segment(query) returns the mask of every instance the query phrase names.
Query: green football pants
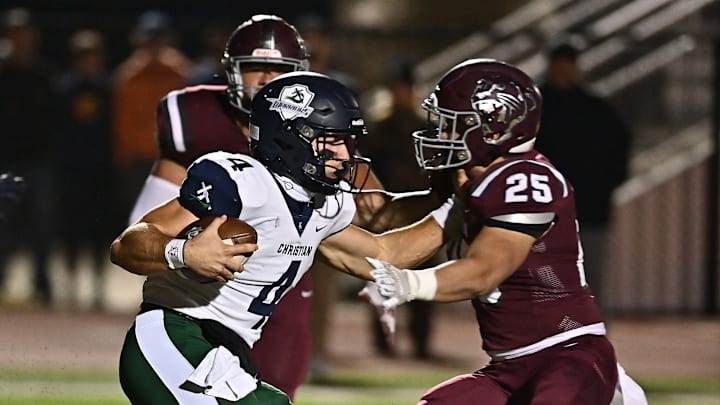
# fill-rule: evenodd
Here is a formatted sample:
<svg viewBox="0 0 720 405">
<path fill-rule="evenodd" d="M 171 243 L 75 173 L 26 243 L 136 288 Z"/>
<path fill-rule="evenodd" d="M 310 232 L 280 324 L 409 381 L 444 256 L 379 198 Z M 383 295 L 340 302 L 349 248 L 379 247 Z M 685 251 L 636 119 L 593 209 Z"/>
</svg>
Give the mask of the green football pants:
<svg viewBox="0 0 720 405">
<path fill-rule="evenodd" d="M 269 384 L 261 382 L 257 389 L 238 401 L 230 401 L 181 389 L 180 385 L 185 381 L 213 347 L 204 337 L 198 324 L 174 312 L 165 310 L 154 310 L 138 315 L 127 333 L 121 353 L 119 369 L 120 381 L 123 391 L 134 405 L 219 405 L 233 404 L 252 405 L 287 405 L 292 404 L 286 394 Z"/>
</svg>

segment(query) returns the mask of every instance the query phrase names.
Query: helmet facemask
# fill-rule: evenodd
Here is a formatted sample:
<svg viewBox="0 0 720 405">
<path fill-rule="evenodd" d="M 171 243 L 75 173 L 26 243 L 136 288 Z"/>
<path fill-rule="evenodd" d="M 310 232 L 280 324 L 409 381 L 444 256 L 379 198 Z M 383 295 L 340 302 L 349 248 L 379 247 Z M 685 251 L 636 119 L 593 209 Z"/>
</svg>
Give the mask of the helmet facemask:
<svg viewBox="0 0 720 405">
<path fill-rule="evenodd" d="M 455 167 L 460 167 L 471 161 L 471 153 L 466 143 L 466 138 L 473 132 L 479 129 L 481 124 L 477 113 L 473 111 L 466 111 L 462 112 L 444 109 L 437 106 L 437 100 L 432 93 L 429 98 L 424 101 L 422 106 L 428 113 L 428 124 L 435 128 L 417 131 L 412 134 L 415 147 L 417 163 L 422 168 L 428 170 L 442 170 Z"/>
<path fill-rule="evenodd" d="M 330 194 L 340 191 L 359 193 L 367 180 L 369 170 L 358 170 L 360 165 L 369 165 L 369 159 L 356 155 L 357 145 L 359 138 L 366 135 L 367 131 L 363 128 L 359 128 L 354 131 L 326 129 L 319 128 L 305 122 L 297 122 L 289 124 L 295 134 L 305 140 L 312 147 L 312 155 L 302 166 L 302 172 L 312 183 L 301 183 L 310 190 Z M 347 150 L 348 158 L 338 158 L 335 150 L 340 144 Z M 360 173 L 364 173 L 363 179 L 359 178 Z"/>
<path fill-rule="evenodd" d="M 254 68 L 275 70 L 284 73 L 308 70 L 308 61 L 289 58 L 271 57 L 256 57 L 240 56 L 232 57 L 225 53 L 223 60 L 228 84 L 227 91 L 228 97 L 231 105 L 246 113 L 250 113 L 249 107 L 251 102 L 255 95 L 262 87 L 262 85 L 256 86 L 245 85 L 242 76 L 243 69 L 252 69 Z M 262 50 L 269 52 L 280 52 L 275 50 Z"/>
</svg>

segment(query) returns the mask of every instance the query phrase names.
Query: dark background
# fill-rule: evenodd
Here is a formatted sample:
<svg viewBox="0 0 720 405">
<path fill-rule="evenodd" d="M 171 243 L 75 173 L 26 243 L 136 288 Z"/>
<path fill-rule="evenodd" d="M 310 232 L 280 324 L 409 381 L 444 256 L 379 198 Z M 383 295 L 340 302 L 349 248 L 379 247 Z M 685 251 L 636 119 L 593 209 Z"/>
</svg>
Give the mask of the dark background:
<svg viewBox="0 0 720 405">
<path fill-rule="evenodd" d="M 58 68 L 64 68 L 68 59 L 67 40 L 73 32 L 81 28 L 95 29 L 106 35 L 109 66 L 115 66 L 130 54 L 129 34 L 136 22 L 138 15 L 147 10 L 155 10 L 165 12 L 171 17 L 177 44 L 189 57 L 194 58 L 202 52 L 204 29 L 212 24 L 233 27 L 256 13 L 276 14 L 291 22 L 304 13 L 312 12 L 327 18 L 331 15 L 330 1 L 322 0 L 284 1 L 235 0 L 170 0 L 136 1 L 70 0 L 57 1 L 50 0 L 35 0 L 31 1 L 3 1 L 0 6 L 3 10 L 18 6 L 27 7 L 33 14 L 36 23 L 42 32 L 41 45 L 42 53 L 59 64 Z"/>
</svg>

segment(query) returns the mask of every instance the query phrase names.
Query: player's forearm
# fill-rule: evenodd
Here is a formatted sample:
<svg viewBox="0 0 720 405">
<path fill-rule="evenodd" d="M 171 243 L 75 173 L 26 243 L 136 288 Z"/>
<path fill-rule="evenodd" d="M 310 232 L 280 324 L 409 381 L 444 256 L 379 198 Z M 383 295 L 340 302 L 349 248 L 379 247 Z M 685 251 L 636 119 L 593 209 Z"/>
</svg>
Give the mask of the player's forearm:
<svg viewBox="0 0 720 405">
<path fill-rule="evenodd" d="M 435 277 L 436 289 L 432 301 L 448 302 L 485 297 L 494 292 L 502 282 L 512 275 L 523 263 L 532 245 L 534 238 L 528 235 L 497 228 L 487 227 L 470 246 L 466 256 L 460 259 L 444 263 L 433 268 Z"/>
<path fill-rule="evenodd" d="M 412 225 L 380 234 L 373 234 L 353 225 L 323 241 L 319 247 L 319 251 L 332 266 L 351 275 L 368 280 L 374 279 L 370 274 L 371 266 L 366 262 L 365 257 L 377 258 L 391 263 L 399 267 L 414 267 L 430 258 L 443 244 L 443 234 L 442 229 L 434 219 L 430 216 Z"/>
<path fill-rule="evenodd" d="M 378 251 L 375 241 L 370 233 L 351 224 L 348 228 L 332 236 L 321 243 L 318 248 L 321 259 L 331 265 L 333 268 L 353 276 L 367 280 L 372 280 L 370 273 L 370 267 L 363 255 L 372 255 Z"/>
<path fill-rule="evenodd" d="M 465 258 L 444 263 L 434 268 L 437 286 L 433 300 L 439 302 L 453 302 L 473 299 L 486 296 L 493 292 L 502 281 L 501 272 L 496 272 L 487 264 L 474 260 Z"/>
<path fill-rule="evenodd" d="M 152 225 L 141 222 L 126 229 L 111 245 L 111 261 L 115 264 L 134 274 L 147 275 L 157 272 L 170 270 L 165 257 L 165 246 L 172 238 L 164 234 Z"/>
<path fill-rule="evenodd" d="M 375 237 L 378 243 L 380 250 L 376 256 L 371 256 L 390 263 L 400 268 L 412 268 L 424 262 L 434 255 L 443 243 L 443 233 L 442 229 L 432 217 L 429 216 L 411 225 L 386 232 Z"/>
<path fill-rule="evenodd" d="M 349 275 L 372 282 L 373 279 L 370 273 L 371 268 L 367 262 L 363 257 L 352 255 L 344 255 L 340 256 L 336 255 L 329 255 L 330 257 L 323 255 L 323 261 L 328 264 L 333 268 Z"/>
</svg>

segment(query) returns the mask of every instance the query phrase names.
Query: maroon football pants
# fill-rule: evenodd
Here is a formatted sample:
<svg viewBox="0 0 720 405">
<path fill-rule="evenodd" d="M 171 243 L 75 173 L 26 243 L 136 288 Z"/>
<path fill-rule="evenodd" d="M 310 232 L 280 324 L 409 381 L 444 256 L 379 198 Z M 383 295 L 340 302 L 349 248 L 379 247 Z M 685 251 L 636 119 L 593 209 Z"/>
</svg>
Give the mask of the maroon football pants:
<svg viewBox="0 0 720 405">
<path fill-rule="evenodd" d="M 603 336 L 585 335 L 541 351 L 537 353 L 506 361 L 491 363 L 472 374 L 461 375 L 448 380 L 428 390 L 417 405 L 593 405 L 608 405 L 612 399 L 618 377 L 614 349 L 608 340 Z"/>
</svg>

